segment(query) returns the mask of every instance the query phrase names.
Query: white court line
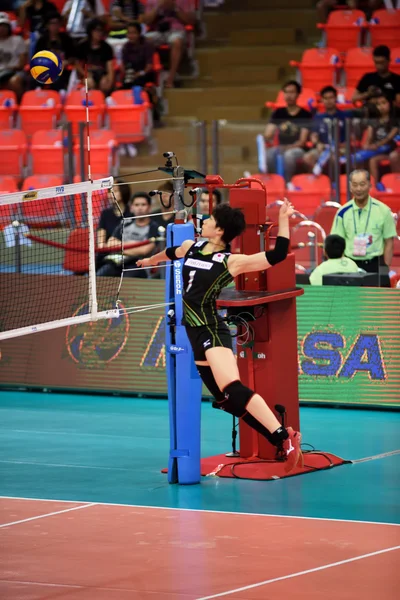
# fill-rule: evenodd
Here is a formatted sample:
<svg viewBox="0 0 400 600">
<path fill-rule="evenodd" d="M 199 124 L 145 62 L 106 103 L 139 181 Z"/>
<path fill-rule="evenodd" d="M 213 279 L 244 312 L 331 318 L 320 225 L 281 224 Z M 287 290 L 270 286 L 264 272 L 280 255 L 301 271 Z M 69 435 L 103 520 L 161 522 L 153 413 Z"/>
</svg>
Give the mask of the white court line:
<svg viewBox="0 0 400 600">
<path fill-rule="evenodd" d="M 400 449 L 375 455 L 368 457 L 357 459 L 352 460 L 351 463 L 355 464 L 370 461 L 376 460 L 396 455 L 400 454 Z"/>
<path fill-rule="evenodd" d="M 9 464 L 30 465 L 34 466 L 55 467 L 69 468 L 86 469 L 102 470 L 121 471 L 132 471 L 132 468 L 112 467 L 95 466 L 81 465 L 68 464 L 58 463 L 45 463 L 32 461 L 4 460 L 0 460 L 0 464 Z"/>
<path fill-rule="evenodd" d="M 134 508 L 153 510 L 160 510 L 184 512 L 207 513 L 225 515 L 234 515 L 254 517 L 275 518 L 281 518 L 320 521 L 363 524 L 374 525 L 383 525 L 387 526 L 400 527 L 400 524 L 394 523 L 346 519 L 341 519 L 318 517 L 261 513 L 252 513 L 228 511 L 223 511 L 203 509 L 198 509 L 174 507 L 156 506 L 116 503 L 96 502 L 93 505 L 104 506 Z M 21 500 L 43 502 L 72 503 L 79 502 L 86 503 L 89 501 L 81 500 L 66 500 L 42 498 L 17 497 L 0 495 L 0 499 Z"/>
<path fill-rule="evenodd" d="M 88 504 L 84 504 L 80 506 L 53 512 L 24 519 L 12 522 L 5 523 L 0 525 L 0 528 L 2 528 L 28 522 L 41 519 L 55 515 L 61 514 L 78 510 L 91 507 L 96 505 L 98 503 L 92 503 Z"/>
<path fill-rule="evenodd" d="M 195 600 L 210 600 L 216 598 L 222 597 L 252 589 L 273 583 L 294 578 L 316 572 L 364 559 L 386 553 L 396 550 L 400 550 L 400 546 L 396 546 L 394 547 L 388 548 L 359 556 L 318 567 L 276 578 L 267 580 L 239 588 L 233 589 L 220 593 L 198 598 Z"/>
</svg>

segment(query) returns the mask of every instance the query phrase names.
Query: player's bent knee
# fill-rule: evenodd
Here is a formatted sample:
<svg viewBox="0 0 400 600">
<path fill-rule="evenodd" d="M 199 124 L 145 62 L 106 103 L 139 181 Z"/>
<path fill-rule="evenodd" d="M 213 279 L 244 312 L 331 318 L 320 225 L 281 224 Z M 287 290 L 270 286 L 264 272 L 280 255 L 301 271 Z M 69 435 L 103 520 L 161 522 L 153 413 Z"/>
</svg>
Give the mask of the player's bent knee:
<svg viewBox="0 0 400 600">
<path fill-rule="evenodd" d="M 221 409 L 239 418 L 241 418 L 247 411 L 247 406 L 252 397 L 254 396 L 255 392 L 242 384 L 238 379 L 229 384 L 222 390 L 224 395 L 223 401 L 218 403 Z"/>
</svg>

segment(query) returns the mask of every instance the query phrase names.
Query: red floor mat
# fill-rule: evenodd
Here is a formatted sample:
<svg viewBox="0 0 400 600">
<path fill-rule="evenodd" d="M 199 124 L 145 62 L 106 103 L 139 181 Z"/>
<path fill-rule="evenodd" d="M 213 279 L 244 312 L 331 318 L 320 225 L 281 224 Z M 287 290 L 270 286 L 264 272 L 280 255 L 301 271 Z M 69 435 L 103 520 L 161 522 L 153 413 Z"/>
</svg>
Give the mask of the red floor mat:
<svg viewBox="0 0 400 600">
<path fill-rule="evenodd" d="M 284 463 L 275 461 L 267 462 L 257 457 L 253 457 L 249 459 L 235 458 L 229 458 L 222 454 L 201 459 L 201 474 L 206 477 L 211 475 L 228 478 L 236 478 L 258 480 L 274 480 L 313 472 L 351 463 L 351 461 L 348 461 L 327 452 L 306 452 L 304 455 L 304 468 L 297 468 L 287 475 L 284 470 Z"/>
<path fill-rule="evenodd" d="M 224 478 L 234 478 L 266 481 L 301 475 L 327 469 L 346 464 L 351 464 L 352 461 L 346 460 L 327 452 L 313 452 L 304 452 L 304 467 L 295 469 L 289 474 L 285 473 L 284 468 L 284 463 L 275 461 L 268 462 L 257 457 L 253 457 L 249 459 L 227 457 L 223 454 L 209 457 L 201 459 L 201 476 L 216 476 Z M 167 473 L 168 469 L 163 469 L 162 472 Z"/>
</svg>

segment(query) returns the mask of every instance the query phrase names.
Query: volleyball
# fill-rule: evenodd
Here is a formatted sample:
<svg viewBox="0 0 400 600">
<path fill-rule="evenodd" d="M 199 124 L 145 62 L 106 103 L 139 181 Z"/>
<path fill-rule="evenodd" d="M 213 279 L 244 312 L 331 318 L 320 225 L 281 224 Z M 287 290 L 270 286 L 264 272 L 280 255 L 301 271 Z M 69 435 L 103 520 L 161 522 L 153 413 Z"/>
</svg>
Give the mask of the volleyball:
<svg viewBox="0 0 400 600">
<path fill-rule="evenodd" d="M 51 84 L 55 82 L 62 73 L 63 67 L 61 59 L 53 52 L 45 50 L 37 53 L 32 57 L 30 64 L 30 73 L 35 80 L 42 84 Z"/>
</svg>

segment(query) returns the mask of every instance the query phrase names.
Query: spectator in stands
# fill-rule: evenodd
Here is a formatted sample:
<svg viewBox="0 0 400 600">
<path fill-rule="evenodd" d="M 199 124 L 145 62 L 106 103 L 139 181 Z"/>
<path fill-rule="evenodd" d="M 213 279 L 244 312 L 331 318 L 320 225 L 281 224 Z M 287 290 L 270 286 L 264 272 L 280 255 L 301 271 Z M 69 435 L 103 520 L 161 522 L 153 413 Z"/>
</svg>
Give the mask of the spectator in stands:
<svg viewBox="0 0 400 600">
<path fill-rule="evenodd" d="M 390 209 L 383 203 L 370 196 L 371 183 L 369 171 L 363 170 L 354 170 L 350 176 L 350 190 L 353 198 L 336 212 L 331 232 L 344 238 L 346 243 L 345 255 L 353 260 L 361 268 L 370 273 L 379 273 L 383 267 L 389 267 L 393 256 L 394 238 L 396 234 L 396 228 L 394 219 Z"/>
<path fill-rule="evenodd" d="M 338 235 L 332 234 L 326 237 L 324 244 L 324 255 L 326 259 L 325 261 L 316 267 L 309 277 L 311 285 L 323 285 L 323 275 L 341 273 L 357 273 L 359 269 L 356 263 L 352 260 L 344 255 L 346 244 L 345 239 Z"/>
<path fill-rule="evenodd" d="M 97 245 L 99 248 L 103 248 L 120 223 L 123 215 L 125 214 L 130 200 L 131 193 L 129 184 L 120 179 L 116 179 L 113 188 L 113 193 L 109 193 L 110 206 L 106 208 L 101 212 L 97 232 Z"/>
<path fill-rule="evenodd" d="M 125 30 L 128 24 L 133 21 L 137 21 L 144 11 L 143 3 L 138 0 L 114 0 L 111 5 L 110 12 L 111 17 L 110 24 L 110 28 L 114 31 Z"/>
<path fill-rule="evenodd" d="M 355 154 L 354 158 L 355 164 L 364 161 L 368 161 L 370 174 L 376 182 L 380 180 L 379 166 L 381 161 L 389 158 L 389 156 L 396 148 L 395 138 L 399 133 L 399 128 L 398 121 L 394 114 L 393 105 L 390 99 L 382 92 L 375 98 L 376 102 L 377 118 L 369 121 L 365 140 L 363 145 L 363 149 Z"/>
<path fill-rule="evenodd" d="M 191 12 L 185 9 L 185 4 L 184 0 L 147 0 L 144 14 L 142 15 L 141 19 L 150 29 L 146 36 L 156 47 L 167 43 L 171 48 L 169 72 L 168 77 L 165 83 L 165 87 L 173 87 L 179 66 L 185 47 L 186 36 L 185 25 L 194 25 L 195 21 L 195 15 Z"/>
<path fill-rule="evenodd" d="M 12 34 L 10 20 L 6 13 L 2 12 L 0 14 L 0 89 L 8 89 L 15 92 L 19 100 L 22 96 L 24 79 L 23 70 L 27 60 L 26 47 L 23 38 Z"/>
<path fill-rule="evenodd" d="M 30 31 L 40 34 L 44 33 L 46 20 L 49 13 L 53 14 L 57 12 L 57 7 L 51 2 L 47 0 L 27 0 L 22 6 L 19 14 L 21 27 L 23 27 L 28 20 Z"/>
<path fill-rule="evenodd" d="M 120 179 L 116 179 L 113 188 L 113 193 L 109 192 L 109 196 L 110 206 L 106 208 L 101 212 L 97 232 L 97 247 L 102 248 L 106 246 L 108 241 L 121 222 L 122 217 L 126 214 L 131 195 L 130 186 Z M 96 270 L 98 270 L 104 263 L 105 254 L 99 253 L 96 260 Z"/>
<path fill-rule="evenodd" d="M 207 189 L 204 189 L 201 193 L 198 203 L 197 209 L 197 213 L 200 213 L 204 215 L 210 215 L 209 200 L 209 193 Z M 222 203 L 222 198 L 220 190 L 216 189 L 212 191 L 212 210 L 213 210 Z"/>
<path fill-rule="evenodd" d="M 383 6 L 383 1 L 381 0 L 319 0 L 317 4 L 317 18 L 319 23 L 326 23 L 330 12 L 338 5 L 342 6 L 347 5 L 348 9 L 354 9 L 365 10 L 368 19 L 372 13 Z"/>
<path fill-rule="evenodd" d="M 313 119 L 312 132 L 310 138 L 314 148 L 305 154 L 304 158 L 304 162 L 313 172 L 317 176 L 321 174 L 331 155 L 331 151 L 334 147 L 334 139 L 333 122 L 337 120 L 339 128 L 339 142 L 342 148 L 345 141 L 345 119 L 351 117 L 353 113 L 340 110 L 337 107 L 337 90 L 332 86 L 325 86 L 320 92 L 325 111 L 315 115 Z M 332 130 L 330 126 L 331 121 Z"/>
<path fill-rule="evenodd" d="M 158 237 L 158 226 L 150 216 L 151 204 L 151 199 L 149 195 L 143 192 L 138 192 L 133 196 L 128 208 L 129 214 L 137 218 L 127 219 L 124 223 L 124 227 L 121 222 L 114 231 L 112 235 L 107 242 L 107 246 L 111 248 L 116 247 L 115 254 L 106 255 L 103 266 L 97 272 L 97 276 L 119 276 L 122 271 L 121 240 L 124 246 L 136 242 L 143 242 L 152 238 Z M 124 277 L 134 277 L 147 278 L 147 272 L 143 269 L 136 270 L 136 266 L 137 260 L 151 256 L 154 252 L 156 247 L 155 242 L 150 241 L 146 244 L 138 247 L 123 249 L 124 259 Z"/>
<path fill-rule="evenodd" d="M 373 50 L 373 59 L 376 67 L 376 71 L 367 73 L 360 80 L 357 85 L 355 93 L 353 97 L 353 102 L 363 101 L 364 103 L 376 98 L 377 93 L 384 93 L 396 104 L 400 107 L 400 76 L 394 73 L 389 70 L 390 60 L 390 49 L 386 46 L 382 45 L 377 47 Z"/>
<path fill-rule="evenodd" d="M 81 0 L 80 7 L 80 12 L 76 15 L 75 28 L 74 30 L 78 35 L 81 34 L 85 35 L 86 29 L 89 21 L 95 17 L 96 8 L 95 4 L 96 0 Z M 67 24 L 73 6 L 74 0 L 67 0 L 67 2 L 65 3 L 61 13 Z"/>
<path fill-rule="evenodd" d="M 107 95 L 113 90 L 115 78 L 115 72 L 113 62 L 113 51 L 110 45 L 104 40 L 105 34 L 105 27 L 102 21 L 96 18 L 89 22 L 87 29 L 87 39 L 78 44 L 77 49 L 77 56 L 78 60 L 77 67 L 77 71 L 83 79 L 85 75 L 85 64 L 87 64 L 88 72 L 88 84 L 90 89 L 99 89 Z"/>
<path fill-rule="evenodd" d="M 74 64 L 76 55 L 74 42 L 68 33 L 61 31 L 63 23 L 61 16 L 57 13 L 48 13 L 46 17 L 46 29 L 44 34 L 39 38 L 35 47 L 35 52 L 46 50 L 54 51 L 61 59 L 63 63 L 63 72 L 56 82 L 50 85 L 45 85 L 46 89 L 52 89 L 56 90 L 67 89 L 71 70 L 67 69 Z M 37 85 L 34 81 L 32 85 Z"/>
<path fill-rule="evenodd" d="M 280 171 L 279 164 L 279 157 L 282 156 L 284 165 L 284 176 L 288 182 L 295 173 L 297 168 L 297 162 L 304 157 L 305 151 L 305 146 L 311 125 L 311 113 L 297 105 L 297 100 L 301 92 L 301 85 L 296 81 L 289 81 L 282 87 L 287 107 L 277 108 L 272 114 L 264 134 L 266 143 L 273 143 L 275 137 L 278 132 L 278 146 L 267 149 L 267 170 L 272 173 Z"/>
<path fill-rule="evenodd" d="M 136 86 L 144 86 L 148 83 L 154 83 L 155 81 L 153 62 L 154 52 L 154 46 L 144 38 L 141 33 L 141 25 L 137 22 L 130 22 L 127 26 L 127 34 L 128 40 L 124 45 L 122 49 L 123 83 L 123 87 L 126 89 Z"/>
</svg>

